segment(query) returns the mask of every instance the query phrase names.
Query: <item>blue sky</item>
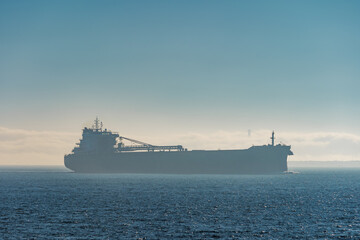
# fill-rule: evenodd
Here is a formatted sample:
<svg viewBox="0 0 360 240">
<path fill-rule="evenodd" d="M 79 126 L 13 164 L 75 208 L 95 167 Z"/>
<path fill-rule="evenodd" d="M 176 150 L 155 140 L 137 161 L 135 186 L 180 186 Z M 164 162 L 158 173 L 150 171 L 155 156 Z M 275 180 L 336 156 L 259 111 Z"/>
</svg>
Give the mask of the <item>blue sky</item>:
<svg viewBox="0 0 360 240">
<path fill-rule="evenodd" d="M 171 132 L 198 131 L 208 132 L 217 130 L 234 131 L 253 129 L 275 129 L 281 131 L 323 131 L 360 133 L 360 96 L 358 92 L 360 88 L 360 1 L 0 1 L 0 108 L 1 114 L 0 127 L 42 131 L 79 131 L 81 124 L 99 115 L 110 128 L 124 131 L 130 134 L 151 136 L 160 132 L 165 136 Z"/>
</svg>

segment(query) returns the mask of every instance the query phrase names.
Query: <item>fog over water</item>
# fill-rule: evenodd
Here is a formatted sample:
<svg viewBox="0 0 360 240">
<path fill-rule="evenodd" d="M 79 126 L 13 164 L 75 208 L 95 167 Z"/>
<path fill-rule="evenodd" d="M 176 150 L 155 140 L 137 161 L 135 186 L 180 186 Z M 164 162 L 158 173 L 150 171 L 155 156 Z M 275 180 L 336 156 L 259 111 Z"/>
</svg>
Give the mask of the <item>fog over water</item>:
<svg viewBox="0 0 360 240">
<path fill-rule="evenodd" d="M 81 133 L 80 129 L 76 132 L 44 131 L 32 131 L 20 129 L 0 128 L 0 165 L 63 165 L 63 154 L 69 154 L 81 137 Z M 329 132 L 282 132 L 276 132 L 276 143 L 291 145 L 295 155 L 288 158 L 289 161 L 353 161 L 360 160 L 360 136 L 353 133 Z M 193 132 L 181 132 L 174 130 L 175 133 L 170 135 L 157 135 L 147 136 L 141 135 L 131 136 L 127 136 L 157 145 L 175 145 L 180 144 L 189 149 L 205 149 L 209 150 L 226 149 L 244 149 L 256 145 L 270 144 L 270 138 L 271 130 L 252 130 L 250 137 L 247 130 L 239 131 Z"/>
</svg>

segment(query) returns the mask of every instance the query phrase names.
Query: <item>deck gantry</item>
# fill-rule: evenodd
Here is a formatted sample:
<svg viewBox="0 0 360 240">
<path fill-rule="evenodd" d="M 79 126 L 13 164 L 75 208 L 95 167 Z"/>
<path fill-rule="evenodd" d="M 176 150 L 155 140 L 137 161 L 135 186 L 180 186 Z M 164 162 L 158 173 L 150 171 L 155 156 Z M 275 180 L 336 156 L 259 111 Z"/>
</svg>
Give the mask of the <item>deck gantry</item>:
<svg viewBox="0 0 360 240">
<path fill-rule="evenodd" d="M 169 151 L 174 150 L 181 151 L 185 151 L 187 150 L 183 148 L 182 145 L 164 146 L 159 146 L 150 144 L 133 139 L 124 137 L 123 136 L 119 136 L 120 142 L 118 145 L 118 151 L 122 152 L 123 151 L 139 151 L 143 150 L 150 151 Z M 127 146 L 122 142 L 123 138 L 125 140 L 127 140 L 133 143 L 139 144 L 140 145 L 135 145 Z"/>
</svg>

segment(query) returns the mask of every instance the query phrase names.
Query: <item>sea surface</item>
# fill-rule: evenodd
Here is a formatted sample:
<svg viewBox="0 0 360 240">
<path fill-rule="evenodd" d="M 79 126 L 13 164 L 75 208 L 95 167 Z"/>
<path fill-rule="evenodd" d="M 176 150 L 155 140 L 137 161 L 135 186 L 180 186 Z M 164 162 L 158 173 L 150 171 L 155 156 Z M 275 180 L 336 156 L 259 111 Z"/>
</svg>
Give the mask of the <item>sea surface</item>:
<svg viewBox="0 0 360 240">
<path fill-rule="evenodd" d="M 80 174 L 68 172 L 63 168 L 18 168 L 0 167 L 0 239 L 352 239 L 360 239 L 360 169 L 343 168 L 319 169 L 304 168 L 294 169 L 299 174 L 259 175 L 136 175 L 114 174 Z"/>
</svg>

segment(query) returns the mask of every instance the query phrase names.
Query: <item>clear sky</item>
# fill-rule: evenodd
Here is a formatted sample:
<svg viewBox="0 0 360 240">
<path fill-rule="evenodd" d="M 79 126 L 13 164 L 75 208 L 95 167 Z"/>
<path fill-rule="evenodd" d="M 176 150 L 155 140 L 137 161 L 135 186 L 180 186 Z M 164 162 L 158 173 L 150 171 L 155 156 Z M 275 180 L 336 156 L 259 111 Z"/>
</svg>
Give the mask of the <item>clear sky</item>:
<svg viewBox="0 0 360 240">
<path fill-rule="evenodd" d="M 211 141 L 220 132 L 230 135 L 236 132 L 275 130 L 284 136 L 294 136 L 284 139 L 296 149 L 296 144 L 312 136 L 316 139 L 326 136 L 353 146 L 345 151 L 355 158 L 360 156 L 360 93 L 360 1 L 184 1 L 0 1 L 0 130 L 0 140 L 10 145 L 1 149 L 8 155 L 0 157 L 0 163 L 7 164 L 12 157 L 10 147 L 14 153 L 22 142 L 9 143 L 12 138 L 10 132 L 23 130 L 25 134 L 46 132 L 52 135 L 68 133 L 78 140 L 81 127 L 97 115 L 102 118 L 106 126 L 127 136 L 135 136 L 161 142 L 186 140 L 178 136 L 194 134 L 204 136 L 195 142 L 203 140 L 203 144 L 197 145 L 191 141 L 179 143 L 207 148 L 218 143 L 223 147 L 247 147 L 245 140 L 242 146 Z M 314 149 L 300 150 L 300 157 L 309 154 L 316 160 Z M 344 156 L 341 147 L 333 156 Z M 59 153 L 70 151 L 60 144 Z M 296 142 L 296 134 L 305 137 Z M 351 135 L 350 140 L 337 137 Z M 270 133 L 263 137 L 266 144 Z"/>
</svg>

